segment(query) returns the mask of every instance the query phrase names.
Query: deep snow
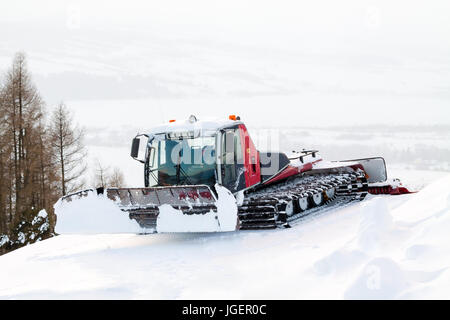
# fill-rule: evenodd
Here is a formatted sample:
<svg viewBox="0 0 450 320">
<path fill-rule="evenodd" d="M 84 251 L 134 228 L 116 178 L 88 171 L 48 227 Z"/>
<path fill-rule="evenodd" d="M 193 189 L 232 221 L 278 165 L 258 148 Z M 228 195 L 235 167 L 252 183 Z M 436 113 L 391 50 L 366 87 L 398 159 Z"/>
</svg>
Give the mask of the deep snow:
<svg viewBox="0 0 450 320">
<path fill-rule="evenodd" d="M 167 234 L 145 235 L 126 234 L 112 235 L 63 235 L 31 245 L 0 257 L 0 298 L 84 298 L 183 299 L 222 298 L 247 299 L 270 298 L 277 299 L 318 298 L 345 299 L 366 298 L 431 298 L 450 299 L 450 245 L 448 234 L 450 223 L 450 174 L 429 185 L 417 194 L 393 197 L 389 196 L 372 197 L 363 202 L 306 219 L 292 228 L 283 230 L 205 234 Z"/>
<path fill-rule="evenodd" d="M 323 3 L 240 1 L 179 1 L 151 2 L 133 1 L 110 3 L 106 16 L 103 2 L 83 1 L 68 4 L 61 1 L 47 0 L 45 6 L 26 0 L 0 3 L 0 29 L 12 31 L 2 34 L 0 49 L 2 72 L 10 63 L 14 52 L 20 49 L 27 52 L 34 80 L 50 108 L 63 100 L 75 111 L 75 121 L 86 128 L 89 165 L 94 166 L 97 159 L 106 166 L 119 167 L 125 172 L 128 186 L 143 186 L 142 167 L 129 157 L 130 142 L 133 136 L 169 119 L 185 119 L 192 113 L 200 117 L 213 114 L 226 119 L 229 114 L 238 113 L 248 126 L 258 148 L 265 147 L 265 136 L 276 137 L 281 151 L 287 151 L 305 147 L 319 149 L 326 159 L 347 159 L 384 155 L 389 166 L 402 165 L 395 176 L 410 185 L 410 170 L 450 170 L 449 100 L 450 56 L 448 1 L 441 0 L 431 3 L 392 1 L 327 1 Z M 217 298 L 221 297 L 306 298 L 346 298 L 371 296 L 448 298 L 448 239 L 445 230 L 449 207 L 448 178 L 416 195 L 379 198 L 310 219 L 289 230 L 187 235 L 117 235 L 61 236 L 32 245 L 0 257 L 0 298 Z M 422 171 L 411 180 L 420 188 L 440 172 Z M 333 125 L 348 126 L 336 130 Z"/>
<path fill-rule="evenodd" d="M 92 234 L 103 233 L 142 233 L 146 231 L 141 229 L 137 222 L 128 218 L 115 204 L 114 202 L 103 196 L 98 196 L 92 193 L 88 193 L 87 196 L 80 198 L 75 201 L 65 202 L 60 199 L 54 206 L 55 212 L 57 216 L 57 223 L 54 230 L 59 234 L 76 233 Z"/>
</svg>

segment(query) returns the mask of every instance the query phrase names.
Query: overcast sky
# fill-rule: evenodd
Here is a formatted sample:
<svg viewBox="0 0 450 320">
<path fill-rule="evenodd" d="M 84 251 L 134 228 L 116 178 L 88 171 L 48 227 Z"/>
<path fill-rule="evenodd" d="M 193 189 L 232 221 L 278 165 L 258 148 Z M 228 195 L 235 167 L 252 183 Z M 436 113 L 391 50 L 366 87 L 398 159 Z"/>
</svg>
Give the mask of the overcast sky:
<svg viewBox="0 0 450 320">
<path fill-rule="evenodd" d="M 135 135 L 170 119 L 182 120 L 195 113 L 198 118 L 213 117 L 225 118 L 230 114 L 241 115 L 257 142 L 259 126 L 280 129 L 293 128 L 285 144 L 293 148 L 317 148 L 337 159 L 352 157 L 382 155 L 392 161 L 408 139 L 410 146 L 438 145 L 447 148 L 446 139 L 450 122 L 450 0 L 421 1 L 329 0 L 302 1 L 298 0 L 210 0 L 118 1 L 0 0 L 0 71 L 4 72 L 10 65 L 15 51 L 26 51 L 32 76 L 50 109 L 63 100 L 74 112 L 76 121 L 86 129 L 90 165 L 98 159 L 107 166 L 123 168 L 130 186 L 142 185 L 142 167 L 129 157 L 129 142 Z M 417 135 L 403 137 L 400 130 L 378 126 L 365 131 L 365 125 L 425 125 L 446 124 L 429 138 L 419 129 L 408 129 Z M 344 141 L 338 140 L 342 133 L 335 129 L 310 131 L 305 127 L 331 127 L 347 126 L 346 132 L 356 140 Z M 355 147 L 344 149 L 341 143 L 359 144 Z M 432 155 L 445 157 L 447 150 Z M 360 132 L 371 132 L 365 136 Z"/>
<path fill-rule="evenodd" d="M 33 1 L 18 0 L 0 2 L 0 69 L 4 71 L 9 65 L 15 51 L 26 51 L 33 77 L 50 107 L 62 99 L 75 107 L 81 120 L 89 123 L 90 110 L 96 107 L 109 117 L 112 123 L 129 123 L 138 118 L 143 123 L 142 110 L 147 110 L 149 127 L 153 122 L 195 113 L 206 116 L 231 113 L 244 113 L 250 122 L 267 124 L 316 125 L 382 123 L 450 123 L 450 1 L 290 1 L 196 0 L 134 1 Z M 121 106 L 125 106 L 130 112 L 123 116 Z"/>
</svg>

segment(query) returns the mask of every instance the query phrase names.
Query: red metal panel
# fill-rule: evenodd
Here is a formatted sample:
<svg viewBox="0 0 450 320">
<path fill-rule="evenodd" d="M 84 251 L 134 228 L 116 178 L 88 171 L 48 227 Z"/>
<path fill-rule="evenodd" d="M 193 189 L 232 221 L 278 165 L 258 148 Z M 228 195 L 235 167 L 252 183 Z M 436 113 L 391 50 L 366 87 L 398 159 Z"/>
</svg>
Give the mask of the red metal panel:
<svg viewBox="0 0 450 320">
<path fill-rule="evenodd" d="M 287 178 L 298 174 L 301 173 L 312 170 L 313 166 L 313 163 L 307 163 L 300 167 L 299 167 L 288 165 L 285 169 L 281 171 L 275 176 L 269 180 L 264 183 L 266 185 L 283 180 Z M 315 163 L 319 162 L 321 160 L 314 162 Z"/>
<path fill-rule="evenodd" d="M 390 185 L 385 186 L 369 187 L 368 193 L 376 195 L 382 194 L 393 195 L 399 195 L 415 193 L 408 190 L 407 188 L 403 187 L 394 187 Z"/>
<path fill-rule="evenodd" d="M 259 153 L 256 148 L 244 124 L 240 124 L 239 128 L 241 139 L 241 144 L 243 149 L 244 159 L 245 174 L 246 186 L 247 188 L 254 185 L 259 183 L 261 180 L 261 173 Z"/>
<path fill-rule="evenodd" d="M 289 177 L 295 175 L 299 173 L 299 168 L 295 167 L 289 165 L 283 170 L 275 176 L 269 180 L 265 182 L 266 185 L 269 184 L 279 181 L 280 181 Z"/>
</svg>

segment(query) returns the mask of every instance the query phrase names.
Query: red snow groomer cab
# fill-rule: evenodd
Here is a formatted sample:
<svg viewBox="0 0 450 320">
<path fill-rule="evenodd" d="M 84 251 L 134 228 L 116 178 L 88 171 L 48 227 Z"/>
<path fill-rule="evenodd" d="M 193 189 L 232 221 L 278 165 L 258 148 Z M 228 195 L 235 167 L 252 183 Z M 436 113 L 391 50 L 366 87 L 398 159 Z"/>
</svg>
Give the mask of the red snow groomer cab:
<svg viewBox="0 0 450 320">
<path fill-rule="evenodd" d="M 85 191 L 65 197 L 70 201 L 79 196 L 91 192 L 103 195 L 115 202 L 119 208 L 147 230 L 156 229 L 159 214 L 163 205 L 169 205 L 181 215 L 195 219 L 218 210 L 218 188 L 226 187 L 237 199 L 237 219 L 235 229 L 266 229 L 280 226 L 289 227 L 292 222 L 311 213 L 341 206 L 354 201 L 362 200 L 369 194 L 397 194 L 410 193 L 398 180 L 388 181 L 385 162 L 382 157 L 341 161 L 324 161 L 317 150 L 300 150 L 289 155 L 277 152 L 263 152 L 257 150 L 244 123 L 235 115 L 224 121 L 201 121 L 192 115 L 188 120 L 179 122 L 172 120 L 167 124 L 153 129 L 134 138 L 132 144 L 131 156 L 144 164 L 144 188 L 113 188 Z M 199 228 L 189 231 L 205 231 L 203 227 Z"/>
</svg>

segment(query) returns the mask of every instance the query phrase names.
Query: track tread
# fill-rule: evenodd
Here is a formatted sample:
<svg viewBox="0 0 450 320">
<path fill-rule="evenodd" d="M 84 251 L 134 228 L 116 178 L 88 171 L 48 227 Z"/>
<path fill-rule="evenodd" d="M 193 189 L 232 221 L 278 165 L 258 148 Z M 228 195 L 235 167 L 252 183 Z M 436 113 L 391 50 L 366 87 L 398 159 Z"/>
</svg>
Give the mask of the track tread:
<svg viewBox="0 0 450 320">
<path fill-rule="evenodd" d="M 243 203 L 239 208 L 240 229 L 245 230 L 253 230 L 259 227 L 263 229 L 281 227 L 289 227 L 289 224 L 311 214 L 332 208 L 342 206 L 351 202 L 364 199 L 367 193 L 367 181 L 363 173 L 357 172 L 355 173 L 307 174 L 290 179 L 280 184 L 248 193 Z M 297 208 L 296 212 L 290 216 L 285 212 L 288 201 L 295 201 L 303 197 L 307 197 L 309 202 L 312 203 L 312 196 L 316 193 L 321 193 L 324 195 L 322 203 L 319 206 L 312 204 L 304 212 Z M 326 196 L 326 191 L 331 188 L 335 188 L 335 195 L 331 199 Z M 275 215 L 275 219 L 271 217 L 269 219 L 269 213 L 264 213 L 270 208 L 270 216 Z M 266 221 L 261 216 L 266 214 L 268 215 Z"/>
</svg>

